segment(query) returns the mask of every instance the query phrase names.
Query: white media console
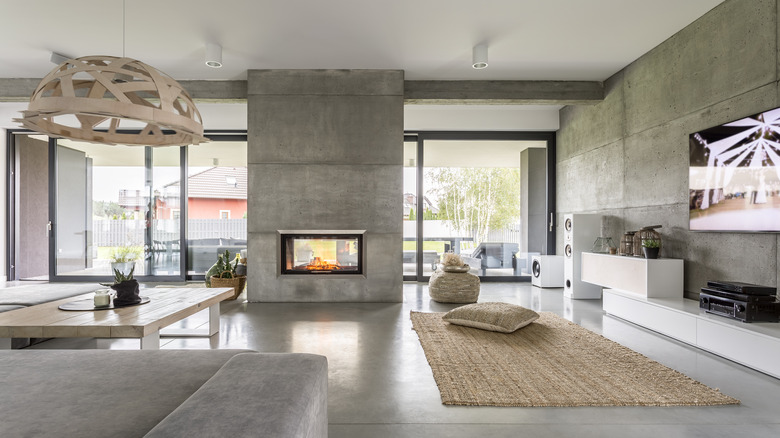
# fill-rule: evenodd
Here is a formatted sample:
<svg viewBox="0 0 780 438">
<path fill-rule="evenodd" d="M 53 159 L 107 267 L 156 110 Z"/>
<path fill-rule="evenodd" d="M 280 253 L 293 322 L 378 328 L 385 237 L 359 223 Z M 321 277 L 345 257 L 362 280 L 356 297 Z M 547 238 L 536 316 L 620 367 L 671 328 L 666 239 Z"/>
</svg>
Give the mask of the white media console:
<svg viewBox="0 0 780 438">
<path fill-rule="evenodd" d="M 605 288 L 603 292 L 603 310 L 607 313 L 744 365 L 780 379 L 780 323 L 744 323 L 700 311 L 696 301 L 683 299 L 682 272 L 682 260 L 666 259 L 649 260 L 638 258 L 589 253 L 583 253 L 582 266 L 582 280 L 600 285 Z"/>
</svg>

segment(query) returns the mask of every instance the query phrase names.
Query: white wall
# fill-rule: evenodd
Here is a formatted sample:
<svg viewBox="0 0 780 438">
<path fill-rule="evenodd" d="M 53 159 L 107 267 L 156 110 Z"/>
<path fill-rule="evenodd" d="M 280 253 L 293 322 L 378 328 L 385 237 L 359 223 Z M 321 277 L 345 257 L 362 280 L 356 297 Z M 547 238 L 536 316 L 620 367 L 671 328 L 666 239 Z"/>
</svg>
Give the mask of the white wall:
<svg viewBox="0 0 780 438">
<path fill-rule="evenodd" d="M 557 131 L 559 127 L 559 105 L 404 105 L 404 129 L 409 131 Z"/>
</svg>

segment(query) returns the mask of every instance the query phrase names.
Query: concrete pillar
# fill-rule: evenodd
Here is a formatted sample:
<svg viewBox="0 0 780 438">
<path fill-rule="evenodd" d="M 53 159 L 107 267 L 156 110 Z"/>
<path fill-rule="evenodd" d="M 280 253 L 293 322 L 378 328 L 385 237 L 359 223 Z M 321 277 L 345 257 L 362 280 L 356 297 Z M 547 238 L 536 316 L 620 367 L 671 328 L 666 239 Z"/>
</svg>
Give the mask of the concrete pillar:
<svg viewBox="0 0 780 438">
<path fill-rule="evenodd" d="M 337 301 L 354 302 L 402 302 L 402 248 L 403 72 L 393 70 L 252 70 L 248 73 L 248 253 L 249 273 L 247 291 L 248 301 L 283 302 Z M 363 276 L 280 276 L 278 230 L 365 230 L 366 266 Z"/>
</svg>

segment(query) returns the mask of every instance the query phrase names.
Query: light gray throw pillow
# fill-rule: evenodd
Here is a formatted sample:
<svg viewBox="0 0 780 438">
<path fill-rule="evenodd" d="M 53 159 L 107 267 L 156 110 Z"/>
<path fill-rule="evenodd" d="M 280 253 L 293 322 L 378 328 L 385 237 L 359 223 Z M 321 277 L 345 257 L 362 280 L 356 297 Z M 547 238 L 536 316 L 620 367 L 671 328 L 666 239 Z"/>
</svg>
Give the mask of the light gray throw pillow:
<svg viewBox="0 0 780 438">
<path fill-rule="evenodd" d="M 466 305 L 454 309 L 445 314 L 442 319 L 447 322 L 458 325 L 505 333 L 510 333 L 529 324 L 539 318 L 539 314 L 529 309 L 514 304 L 495 302 L 487 302 Z"/>
</svg>

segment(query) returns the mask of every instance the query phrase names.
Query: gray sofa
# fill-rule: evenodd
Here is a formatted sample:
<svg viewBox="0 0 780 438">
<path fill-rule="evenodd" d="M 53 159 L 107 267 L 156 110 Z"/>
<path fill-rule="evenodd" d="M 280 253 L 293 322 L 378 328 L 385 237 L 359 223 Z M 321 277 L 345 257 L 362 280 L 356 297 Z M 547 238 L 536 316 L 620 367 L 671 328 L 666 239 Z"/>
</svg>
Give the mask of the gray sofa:
<svg viewBox="0 0 780 438">
<path fill-rule="evenodd" d="M 90 350 L 65 351 L 45 350 L 23 350 L 19 351 L 0 351 L 0 378 L 3 383 L 0 410 L 3 414 L 0 429 L 1 437 L 152 437 L 327 437 L 327 359 L 322 356 L 307 354 L 275 354 L 230 350 L 188 350 L 132 351 Z"/>
</svg>

